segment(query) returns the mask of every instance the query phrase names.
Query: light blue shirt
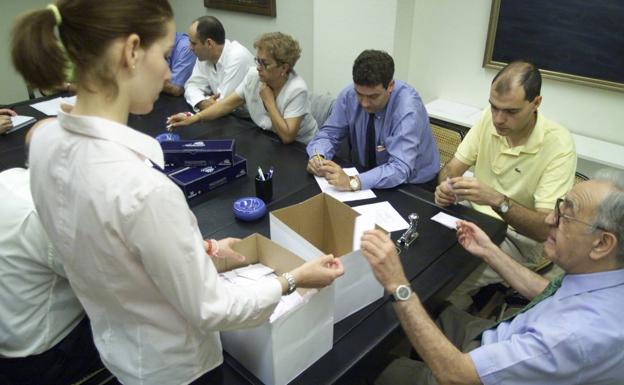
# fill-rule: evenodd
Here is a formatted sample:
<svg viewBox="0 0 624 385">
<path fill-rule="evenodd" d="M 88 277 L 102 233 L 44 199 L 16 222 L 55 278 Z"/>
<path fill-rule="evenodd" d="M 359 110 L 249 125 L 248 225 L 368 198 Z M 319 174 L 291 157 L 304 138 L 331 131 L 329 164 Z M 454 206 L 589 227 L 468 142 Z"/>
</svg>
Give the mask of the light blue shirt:
<svg viewBox="0 0 624 385">
<path fill-rule="evenodd" d="M 172 51 L 167 60 L 171 71 L 171 77 L 170 82 L 177 86 L 183 86 L 190 76 L 192 72 L 196 59 L 195 55 L 189 47 L 190 44 L 188 35 L 180 32 L 176 32 L 175 41 Z"/>
<path fill-rule="evenodd" d="M 411 86 L 399 80 L 394 80 L 394 89 L 391 93 L 386 106 L 375 114 L 376 147 L 376 167 L 359 175 L 362 189 L 377 188 L 391 188 L 403 183 L 424 183 L 434 178 L 439 169 L 439 154 L 431 130 L 427 113 L 419 95 Z M 339 94 L 331 114 L 316 136 L 307 146 L 307 153 L 311 158 L 317 151 L 327 159 L 332 159 L 341 143 L 348 135 L 360 164 L 365 164 L 366 148 L 366 136 L 369 114 L 359 104 L 355 93 L 354 86 L 350 85 Z"/>
<path fill-rule="evenodd" d="M 547 384 L 551 385 L 596 384 L 624 384 L 624 269 L 590 274 L 567 275 L 556 293 L 508 322 L 501 323 L 496 329 L 485 331 L 482 336 L 482 346 L 469 353 L 483 384 Z"/>
</svg>

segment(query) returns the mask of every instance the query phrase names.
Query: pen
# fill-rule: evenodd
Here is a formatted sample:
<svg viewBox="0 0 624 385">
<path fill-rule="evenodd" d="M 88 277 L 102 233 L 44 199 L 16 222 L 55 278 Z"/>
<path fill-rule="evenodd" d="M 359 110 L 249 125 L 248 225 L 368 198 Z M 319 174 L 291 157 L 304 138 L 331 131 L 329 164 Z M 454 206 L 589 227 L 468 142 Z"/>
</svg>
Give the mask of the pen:
<svg viewBox="0 0 624 385">
<path fill-rule="evenodd" d="M 454 197 L 455 202 L 453 203 L 457 203 L 458 199 L 456 194 L 451 183 L 450 177 L 447 176 L 446 181 L 449 186 L 450 187 Z"/>
<path fill-rule="evenodd" d="M 260 166 L 258 166 L 258 172 L 259 178 L 261 181 L 265 181 L 266 180 L 264 176 L 264 174 Z"/>
<path fill-rule="evenodd" d="M 318 151 L 318 149 L 315 149 L 315 156 L 317 163 L 317 164 L 320 168 L 323 164 L 322 159 Z"/>
</svg>

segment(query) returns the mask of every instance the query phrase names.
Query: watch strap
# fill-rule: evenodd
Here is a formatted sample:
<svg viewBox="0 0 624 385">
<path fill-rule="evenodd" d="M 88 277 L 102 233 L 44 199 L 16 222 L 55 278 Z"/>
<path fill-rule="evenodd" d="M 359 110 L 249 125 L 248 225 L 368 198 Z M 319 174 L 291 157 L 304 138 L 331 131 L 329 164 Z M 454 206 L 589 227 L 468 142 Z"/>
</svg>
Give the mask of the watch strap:
<svg viewBox="0 0 624 385">
<path fill-rule="evenodd" d="M 289 295 L 293 293 L 296 289 L 296 283 L 293 275 L 289 272 L 286 272 L 281 275 L 287 280 L 288 286 L 286 294 Z"/>
</svg>

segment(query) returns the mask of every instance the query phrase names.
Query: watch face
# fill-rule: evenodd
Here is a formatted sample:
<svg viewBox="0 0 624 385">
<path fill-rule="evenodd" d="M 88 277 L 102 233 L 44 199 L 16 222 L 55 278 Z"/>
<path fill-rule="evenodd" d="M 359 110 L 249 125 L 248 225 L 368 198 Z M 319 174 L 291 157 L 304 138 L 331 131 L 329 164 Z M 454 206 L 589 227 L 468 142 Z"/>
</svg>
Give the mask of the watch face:
<svg viewBox="0 0 624 385">
<path fill-rule="evenodd" d="M 412 293 L 411 289 L 407 286 L 406 285 L 402 285 L 397 288 L 395 293 L 398 300 L 407 300 L 411 294 Z"/>
<path fill-rule="evenodd" d="M 350 181 L 350 186 L 352 190 L 353 190 L 357 189 L 358 185 L 357 180 L 355 178 L 351 178 Z"/>
<path fill-rule="evenodd" d="M 500 212 L 504 214 L 509 210 L 509 204 L 505 200 L 500 206 Z"/>
</svg>

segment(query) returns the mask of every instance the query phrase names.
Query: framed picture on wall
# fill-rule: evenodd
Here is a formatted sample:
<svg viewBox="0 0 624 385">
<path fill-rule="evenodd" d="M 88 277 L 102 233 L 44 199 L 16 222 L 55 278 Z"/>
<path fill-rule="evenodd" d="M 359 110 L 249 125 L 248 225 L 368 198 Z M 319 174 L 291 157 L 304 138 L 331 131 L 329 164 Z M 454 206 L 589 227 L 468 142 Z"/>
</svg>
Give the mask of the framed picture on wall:
<svg viewBox="0 0 624 385">
<path fill-rule="evenodd" d="M 204 0 L 204 7 L 241 12 L 264 15 L 274 17 L 276 17 L 276 7 L 275 0 Z"/>
<path fill-rule="evenodd" d="M 593 1 L 581 0 L 525 0 L 521 1 L 507 0 L 492 0 L 492 6 L 483 67 L 498 69 L 513 60 L 524 59 L 535 63 L 544 77 L 620 91 L 624 91 L 624 0 L 597 0 Z"/>
</svg>

